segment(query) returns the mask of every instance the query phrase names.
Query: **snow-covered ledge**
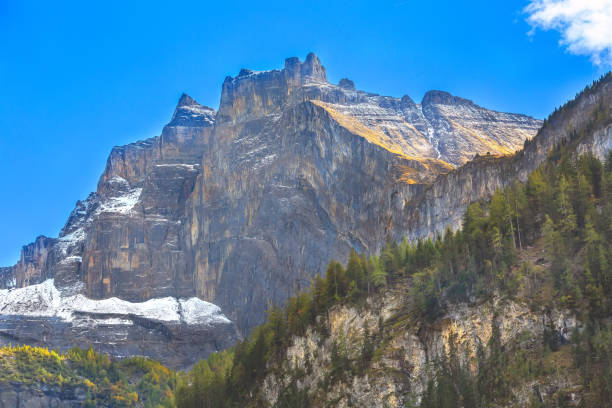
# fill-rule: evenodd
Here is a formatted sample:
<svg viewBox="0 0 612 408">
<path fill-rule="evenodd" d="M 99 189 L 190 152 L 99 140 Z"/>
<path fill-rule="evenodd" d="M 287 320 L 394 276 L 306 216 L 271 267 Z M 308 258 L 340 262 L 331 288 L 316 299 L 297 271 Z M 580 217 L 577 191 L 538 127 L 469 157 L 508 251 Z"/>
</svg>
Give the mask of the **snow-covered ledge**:
<svg viewBox="0 0 612 408">
<path fill-rule="evenodd" d="M 53 278 L 42 283 L 21 288 L 0 290 L 0 315 L 16 315 L 38 317 L 56 317 L 64 321 L 76 324 L 87 316 L 88 320 L 99 315 L 99 320 L 105 324 L 130 324 L 129 320 L 121 319 L 122 315 L 126 317 L 132 316 L 169 323 L 196 325 L 211 325 L 232 323 L 223 314 L 218 306 L 194 297 L 190 298 L 182 298 L 168 297 L 151 299 L 142 303 L 129 302 L 115 297 L 101 300 L 90 299 L 81 294 L 66 296 L 55 287 Z"/>
</svg>

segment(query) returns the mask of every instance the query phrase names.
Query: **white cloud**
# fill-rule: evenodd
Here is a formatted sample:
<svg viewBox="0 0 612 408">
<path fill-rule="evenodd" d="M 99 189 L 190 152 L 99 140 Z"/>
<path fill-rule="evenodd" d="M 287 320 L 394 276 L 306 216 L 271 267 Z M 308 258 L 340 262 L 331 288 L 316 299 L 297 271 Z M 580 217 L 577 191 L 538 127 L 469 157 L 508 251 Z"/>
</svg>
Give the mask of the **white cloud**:
<svg viewBox="0 0 612 408">
<path fill-rule="evenodd" d="M 598 65 L 612 65 L 612 0 L 532 0 L 524 10 L 528 15 L 527 21 L 532 25 L 533 29 L 540 28 L 547 30 L 553 29 L 559 31 L 562 36 L 560 43 L 565 46 L 571 53 L 590 56 L 593 62 Z"/>
</svg>

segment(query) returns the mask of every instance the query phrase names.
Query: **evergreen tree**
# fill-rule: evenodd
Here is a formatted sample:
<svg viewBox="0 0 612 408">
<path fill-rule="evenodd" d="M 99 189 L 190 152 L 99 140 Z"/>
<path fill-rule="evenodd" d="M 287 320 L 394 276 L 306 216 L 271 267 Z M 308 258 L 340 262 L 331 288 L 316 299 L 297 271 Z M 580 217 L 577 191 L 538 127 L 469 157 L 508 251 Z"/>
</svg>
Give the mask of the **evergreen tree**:
<svg viewBox="0 0 612 408">
<path fill-rule="evenodd" d="M 574 237 L 576 231 L 577 225 L 576 215 L 575 215 L 569 196 L 569 186 L 565 177 L 561 176 L 558 187 L 558 209 L 560 217 L 559 226 L 559 230 L 568 249 L 573 249 Z"/>
<path fill-rule="evenodd" d="M 381 259 L 376 257 L 371 257 L 369 261 L 371 271 L 370 275 L 372 284 L 375 288 L 379 288 L 386 285 L 387 279 L 387 273 L 385 269 Z"/>
</svg>

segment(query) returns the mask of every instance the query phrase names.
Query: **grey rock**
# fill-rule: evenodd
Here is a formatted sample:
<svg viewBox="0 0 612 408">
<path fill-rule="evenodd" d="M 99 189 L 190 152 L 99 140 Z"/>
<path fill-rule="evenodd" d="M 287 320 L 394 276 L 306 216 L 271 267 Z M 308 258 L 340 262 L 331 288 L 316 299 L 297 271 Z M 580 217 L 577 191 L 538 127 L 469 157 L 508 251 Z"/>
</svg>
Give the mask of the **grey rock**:
<svg viewBox="0 0 612 408">
<path fill-rule="evenodd" d="M 353 81 L 347 78 L 344 78 L 339 81 L 338 86 L 341 88 L 349 90 L 356 90 L 355 85 Z"/>
<path fill-rule="evenodd" d="M 351 248 L 366 253 L 377 253 L 388 239 L 417 238 L 431 235 L 447 224 L 453 224 L 467 203 L 489 193 L 498 182 L 494 168 L 485 171 L 477 162 L 451 171 L 469 161 L 475 154 L 515 152 L 535 133 L 541 122 L 525 116 L 495 112 L 442 92 L 429 92 L 420 105 L 406 95 L 400 99 L 356 90 L 346 81 L 340 86 L 327 83 L 326 70 L 313 53 L 303 63 L 297 58 L 288 58 L 283 69 L 259 72 L 243 69 L 237 76 L 224 79 L 218 113 L 183 94 L 171 119 L 159 136 L 113 149 L 95 192 L 77 204 L 58 238 L 40 238 L 25 248 L 18 265 L 0 270 L 0 287 L 23 286 L 54 277 L 57 288 L 69 294 L 82 293 L 96 300 L 115 296 L 133 302 L 168 296 L 200 298 L 218 305 L 238 325 L 240 335 L 232 325 L 212 328 L 162 327 L 151 321 L 110 328 L 98 326 L 84 330 L 44 320 L 18 324 L 9 316 L 0 316 L 4 338 L 59 347 L 90 342 L 115 355 L 145 354 L 179 367 L 189 365 L 210 352 L 227 346 L 264 319 L 266 309 L 309 286 L 312 276 L 324 272 L 329 259 L 345 260 Z M 479 188 L 456 190 L 472 179 L 473 171 L 493 179 Z M 48 336 L 37 335 L 36 326 L 48 327 Z M 184 348 L 186 357 L 164 354 Z M 444 204 L 453 209 L 445 213 Z"/>
<path fill-rule="evenodd" d="M 107 314 L 107 315 L 82 313 L 75 321 L 65 321 L 56 317 L 40 317 L 13 315 L 3 315 L 0 321 L 0 346 L 23 344 L 41 347 L 52 347 L 61 351 L 66 351 L 73 347 L 87 348 L 91 346 L 98 352 L 121 358 L 137 356 L 145 356 L 153 358 L 174 369 L 189 369 L 202 357 L 233 346 L 240 338 L 233 324 L 229 323 L 223 324 L 217 323 L 213 325 L 164 322 L 132 315 Z M 123 324 L 118 324 L 116 320 L 121 320 Z"/>
<path fill-rule="evenodd" d="M 533 140 L 525 144 L 525 148 L 513 157 L 483 156 L 466 164 L 447 174 L 439 176 L 436 181 L 421 191 L 406 208 L 407 216 L 394 239 L 407 237 L 410 241 L 425 237 L 433 237 L 444 232 L 447 227 L 454 229 L 460 228 L 463 215 L 468 205 L 480 199 L 488 197 L 497 189 L 505 186 L 516 180 L 525 182 L 529 174 L 543 162 L 554 147 L 569 139 L 569 128 L 578 129 L 586 125 L 591 119 L 591 113 L 600 102 L 606 106 L 612 106 L 612 80 L 604 81 L 593 93 L 584 94 L 573 103 L 563 114 L 553 115 L 548 123 Z M 603 160 L 606 154 L 612 147 L 612 125 L 602 129 L 596 129 L 585 136 L 576 147 L 576 151 L 581 154 L 588 152 Z"/>
<path fill-rule="evenodd" d="M 0 383 L 0 408 L 80 408 L 86 398 L 86 391 L 79 387 L 67 385 L 62 387 L 42 384 Z"/>
</svg>

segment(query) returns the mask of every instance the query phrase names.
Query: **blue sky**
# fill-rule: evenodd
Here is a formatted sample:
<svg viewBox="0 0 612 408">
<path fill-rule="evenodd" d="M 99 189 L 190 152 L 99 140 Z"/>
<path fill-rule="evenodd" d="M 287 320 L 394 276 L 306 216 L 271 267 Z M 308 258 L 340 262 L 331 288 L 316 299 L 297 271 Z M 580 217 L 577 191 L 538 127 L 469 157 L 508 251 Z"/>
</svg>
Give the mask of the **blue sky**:
<svg viewBox="0 0 612 408">
<path fill-rule="evenodd" d="M 63 2 L 0 0 L 0 266 L 14 263 L 21 247 L 39 235 L 57 236 L 75 202 L 94 190 L 111 147 L 160 134 L 162 126 L 167 122 L 182 91 L 188 93 L 202 103 L 217 108 L 224 76 L 237 74 L 240 68 L 264 69 L 281 68 L 285 57 L 304 57 L 311 50 L 319 55 L 332 82 L 348 76 L 362 90 L 396 96 L 407 94 L 419 101 L 428 89 L 443 89 L 492 109 L 530 114 L 541 119 L 610 67 L 596 35 L 586 45 L 564 35 L 574 18 L 549 7 L 551 2 L 576 4 L 577 0 L 534 0 L 528 15 L 524 10 L 530 1 L 358 1 L 209 2 L 205 1 L 160 2 L 150 1 Z M 541 27 L 528 36 L 534 25 Z"/>
</svg>

